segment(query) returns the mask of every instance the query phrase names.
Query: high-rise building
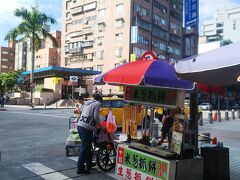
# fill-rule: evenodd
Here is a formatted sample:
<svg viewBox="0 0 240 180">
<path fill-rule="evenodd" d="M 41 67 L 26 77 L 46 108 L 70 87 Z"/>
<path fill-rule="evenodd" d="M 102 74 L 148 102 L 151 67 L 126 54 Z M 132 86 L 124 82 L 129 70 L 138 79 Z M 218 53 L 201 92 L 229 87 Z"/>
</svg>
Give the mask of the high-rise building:
<svg viewBox="0 0 240 180">
<path fill-rule="evenodd" d="M 51 33 L 53 37 L 55 37 L 57 41 L 59 47 L 57 48 L 53 45 L 52 41 L 48 38 L 46 40 L 42 40 L 41 47 L 41 48 L 36 51 L 35 56 L 35 69 L 37 69 L 50 66 L 60 66 L 61 60 L 61 33 L 60 31 L 56 31 Z M 15 48 L 15 69 L 18 69 L 31 70 L 31 57 L 32 59 L 30 45 L 30 40 L 25 41 L 21 40 L 20 40 L 16 43 Z"/>
<path fill-rule="evenodd" d="M 180 59 L 182 56 L 183 28 L 182 30 L 183 4 L 183 0 L 119 0 L 115 1 L 111 0 L 63 0 L 62 31 L 62 50 L 61 65 L 68 67 L 75 67 L 102 71 L 106 71 L 125 62 L 129 62 L 131 58 L 139 59 L 143 53 L 149 50 L 153 51 L 159 57 L 163 59 L 170 60 Z"/>
<path fill-rule="evenodd" d="M 0 47 L 0 73 L 6 73 L 10 71 L 13 71 L 14 69 L 14 42 L 9 42 L 8 47 Z"/>
<path fill-rule="evenodd" d="M 230 40 L 233 42 L 240 41 L 240 7 L 234 7 L 230 8 L 226 8 L 218 9 L 214 14 L 212 19 L 204 21 L 202 27 L 202 36 L 206 36 L 207 42 L 210 42 L 224 40 Z"/>
</svg>

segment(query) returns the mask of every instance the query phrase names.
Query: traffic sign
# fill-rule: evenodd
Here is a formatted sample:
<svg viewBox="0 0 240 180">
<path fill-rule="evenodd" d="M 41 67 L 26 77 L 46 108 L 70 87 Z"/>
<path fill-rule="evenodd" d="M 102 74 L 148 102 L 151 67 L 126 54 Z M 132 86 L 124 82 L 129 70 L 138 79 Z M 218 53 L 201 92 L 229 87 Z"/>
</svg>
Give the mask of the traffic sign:
<svg viewBox="0 0 240 180">
<path fill-rule="evenodd" d="M 78 82 L 78 76 L 70 76 L 69 80 L 71 81 L 69 82 Z"/>
<path fill-rule="evenodd" d="M 185 0 L 184 6 L 185 16 L 185 27 L 190 27 L 194 25 L 198 24 L 199 20 L 199 0 Z"/>
</svg>

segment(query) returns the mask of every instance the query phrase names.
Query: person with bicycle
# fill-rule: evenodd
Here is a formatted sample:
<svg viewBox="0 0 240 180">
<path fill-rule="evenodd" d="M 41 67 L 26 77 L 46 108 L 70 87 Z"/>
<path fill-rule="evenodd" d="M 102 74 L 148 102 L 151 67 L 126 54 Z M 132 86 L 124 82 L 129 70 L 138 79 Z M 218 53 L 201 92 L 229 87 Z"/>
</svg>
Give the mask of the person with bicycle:
<svg viewBox="0 0 240 180">
<path fill-rule="evenodd" d="M 78 130 L 81 141 L 80 148 L 80 152 L 77 165 L 77 174 L 86 174 L 90 173 L 90 169 L 96 165 L 92 161 L 92 155 L 91 151 L 93 136 L 93 132 L 96 132 L 96 124 L 97 124 L 99 128 L 105 130 L 100 121 L 100 110 L 101 104 L 103 100 L 101 96 L 99 94 L 95 94 L 92 99 L 86 102 L 83 107 L 81 115 L 79 119 L 77 128 Z M 84 164 L 86 161 L 86 169 Z"/>
</svg>

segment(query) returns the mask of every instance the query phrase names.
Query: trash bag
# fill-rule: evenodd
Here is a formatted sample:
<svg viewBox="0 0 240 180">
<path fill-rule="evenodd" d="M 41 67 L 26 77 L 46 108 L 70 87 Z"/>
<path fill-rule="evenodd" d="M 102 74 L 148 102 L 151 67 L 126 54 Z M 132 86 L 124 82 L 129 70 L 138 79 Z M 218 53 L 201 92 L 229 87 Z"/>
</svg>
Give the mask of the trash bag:
<svg viewBox="0 0 240 180">
<path fill-rule="evenodd" d="M 112 111 L 113 110 L 109 110 L 108 117 L 107 118 L 106 129 L 108 133 L 112 133 L 116 131 L 117 127 L 115 119 L 115 116 L 113 116 Z"/>
</svg>

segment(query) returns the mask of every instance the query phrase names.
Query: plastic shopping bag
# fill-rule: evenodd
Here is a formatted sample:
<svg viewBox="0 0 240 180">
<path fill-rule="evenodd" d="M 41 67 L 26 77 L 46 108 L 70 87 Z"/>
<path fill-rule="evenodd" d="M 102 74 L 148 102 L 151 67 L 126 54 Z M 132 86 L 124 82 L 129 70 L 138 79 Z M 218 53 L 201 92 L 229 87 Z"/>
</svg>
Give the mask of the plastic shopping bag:
<svg viewBox="0 0 240 180">
<path fill-rule="evenodd" d="M 109 110 L 108 117 L 107 118 L 106 129 L 108 133 L 112 133 L 116 131 L 117 127 L 115 119 L 115 116 L 113 116 L 112 111 L 113 110 Z"/>
</svg>

